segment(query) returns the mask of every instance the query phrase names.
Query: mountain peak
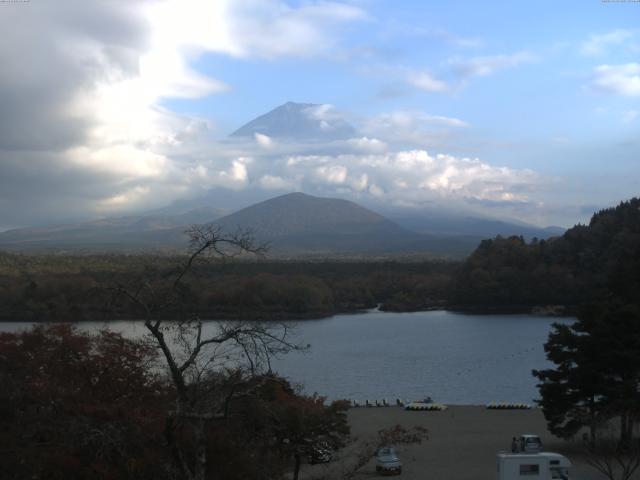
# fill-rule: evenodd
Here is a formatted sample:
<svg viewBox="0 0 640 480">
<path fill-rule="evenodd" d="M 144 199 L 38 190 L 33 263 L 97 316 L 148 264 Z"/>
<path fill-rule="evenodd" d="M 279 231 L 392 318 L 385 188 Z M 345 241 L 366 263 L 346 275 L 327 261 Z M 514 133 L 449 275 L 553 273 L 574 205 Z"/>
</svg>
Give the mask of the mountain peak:
<svg viewBox="0 0 640 480">
<path fill-rule="evenodd" d="M 373 226 L 377 228 L 381 225 L 389 226 L 391 223 L 382 216 L 353 202 L 341 199 L 317 197 L 300 192 L 293 192 L 264 201 L 241 210 L 221 219 L 215 222 L 232 229 L 239 227 L 255 229 L 262 237 L 274 237 L 293 234 L 334 231 L 349 232 L 367 230 Z"/>
<path fill-rule="evenodd" d="M 333 107 L 328 104 L 298 103 L 289 101 L 258 117 L 244 125 L 230 135 L 232 137 L 243 137 L 254 138 L 256 134 L 265 135 L 272 138 L 292 140 L 312 140 L 332 141 L 350 138 L 356 135 L 356 130 L 336 113 Z"/>
<path fill-rule="evenodd" d="M 280 108 L 297 109 L 312 107 L 320 105 L 320 104 L 308 103 L 304 103 L 289 101 L 274 109 L 275 110 L 276 110 Z"/>
</svg>

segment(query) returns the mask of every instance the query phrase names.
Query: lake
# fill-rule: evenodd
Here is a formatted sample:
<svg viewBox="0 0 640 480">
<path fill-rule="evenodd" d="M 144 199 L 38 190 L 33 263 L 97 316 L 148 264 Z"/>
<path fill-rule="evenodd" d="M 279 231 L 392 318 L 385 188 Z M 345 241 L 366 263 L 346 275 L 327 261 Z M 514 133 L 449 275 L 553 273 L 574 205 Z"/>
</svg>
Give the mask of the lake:
<svg viewBox="0 0 640 480">
<path fill-rule="evenodd" d="M 332 399 L 345 398 L 360 400 L 414 400 L 430 395 L 435 401 L 452 404 L 485 404 L 494 401 L 521 402 L 531 403 L 537 396 L 536 381 L 530 370 L 548 367 L 543 348 L 553 322 L 567 323 L 574 320 L 530 315 L 473 315 L 439 311 L 407 313 L 370 312 L 359 314 L 338 315 L 323 319 L 286 323 L 295 325 L 294 338 L 299 344 L 311 344 L 311 351 L 291 353 L 273 361 L 274 369 L 295 383 L 302 383 L 306 393 L 317 392 Z M 117 321 L 110 324 L 112 329 L 138 335 L 145 331 L 141 323 Z M 0 326 L 5 331 L 26 328 L 25 324 L 5 323 Z M 102 328 L 104 323 L 81 323 L 83 329 Z"/>
</svg>

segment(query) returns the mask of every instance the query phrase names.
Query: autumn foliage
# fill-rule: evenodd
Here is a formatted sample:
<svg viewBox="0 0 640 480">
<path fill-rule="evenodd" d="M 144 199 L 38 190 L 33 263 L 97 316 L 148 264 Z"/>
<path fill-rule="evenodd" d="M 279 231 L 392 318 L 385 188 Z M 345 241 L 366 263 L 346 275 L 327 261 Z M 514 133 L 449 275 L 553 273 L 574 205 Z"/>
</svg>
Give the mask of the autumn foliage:
<svg viewBox="0 0 640 480">
<path fill-rule="evenodd" d="M 3 462 L 0 478 L 23 479 L 181 479 L 167 439 L 167 422 L 175 405 L 175 395 L 158 361 L 156 349 L 142 341 L 129 339 L 107 330 L 94 334 L 85 333 L 68 324 L 40 325 L 20 333 L 0 333 L 0 449 Z M 221 371 L 210 375 L 198 388 L 214 388 L 218 395 L 228 394 L 231 400 L 225 415 L 209 423 L 207 449 L 210 460 L 206 478 L 226 480 L 280 478 L 293 469 L 295 456 L 302 456 L 305 462 L 315 443 L 328 441 L 337 447 L 348 432 L 344 404 L 339 401 L 327 406 L 321 397 L 298 395 L 287 381 L 272 374 L 245 378 L 239 372 Z M 188 426 L 182 426 L 174 431 L 186 455 L 190 455 Z M 248 392 L 242 395 L 232 395 L 233 391 Z"/>
<path fill-rule="evenodd" d="M 141 344 L 128 340 L 113 332 L 103 331 L 96 335 L 83 334 L 69 324 L 36 327 L 21 333 L 4 333 L 0 335 L 0 447 L 3 452 L 3 472 L 11 478 L 124 478 L 152 478 L 157 468 L 149 457 L 153 455 L 153 437 L 161 426 L 163 406 L 162 384 L 148 367 L 156 352 Z"/>
</svg>

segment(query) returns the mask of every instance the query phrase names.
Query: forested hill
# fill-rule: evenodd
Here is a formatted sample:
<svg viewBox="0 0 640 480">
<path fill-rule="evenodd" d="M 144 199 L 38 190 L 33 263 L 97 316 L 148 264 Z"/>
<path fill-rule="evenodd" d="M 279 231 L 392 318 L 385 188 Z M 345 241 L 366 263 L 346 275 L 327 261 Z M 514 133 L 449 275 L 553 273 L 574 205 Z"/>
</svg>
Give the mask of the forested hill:
<svg viewBox="0 0 640 480">
<path fill-rule="evenodd" d="M 483 241 L 470 257 L 464 262 L 453 281 L 450 290 L 450 303 L 464 308 L 494 308 L 517 311 L 545 305 L 562 305 L 571 310 L 581 304 L 605 296 L 614 296 L 626 302 L 633 302 L 640 291 L 640 198 L 634 198 L 615 207 L 596 212 L 588 225 L 576 225 L 560 237 L 527 242 L 521 237 L 498 238 Z"/>
</svg>

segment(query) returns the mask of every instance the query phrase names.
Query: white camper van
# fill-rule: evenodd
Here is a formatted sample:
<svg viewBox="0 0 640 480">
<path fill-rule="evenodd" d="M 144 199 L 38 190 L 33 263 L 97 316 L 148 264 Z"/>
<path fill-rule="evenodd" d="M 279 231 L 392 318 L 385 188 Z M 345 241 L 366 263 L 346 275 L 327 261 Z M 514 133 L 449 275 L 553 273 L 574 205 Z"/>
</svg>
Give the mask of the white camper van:
<svg viewBox="0 0 640 480">
<path fill-rule="evenodd" d="M 534 480 L 568 480 L 571 463 L 567 458 L 557 453 L 545 452 L 538 453 L 501 453 L 497 454 L 497 480 L 523 480 L 527 479 Z"/>
</svg>

